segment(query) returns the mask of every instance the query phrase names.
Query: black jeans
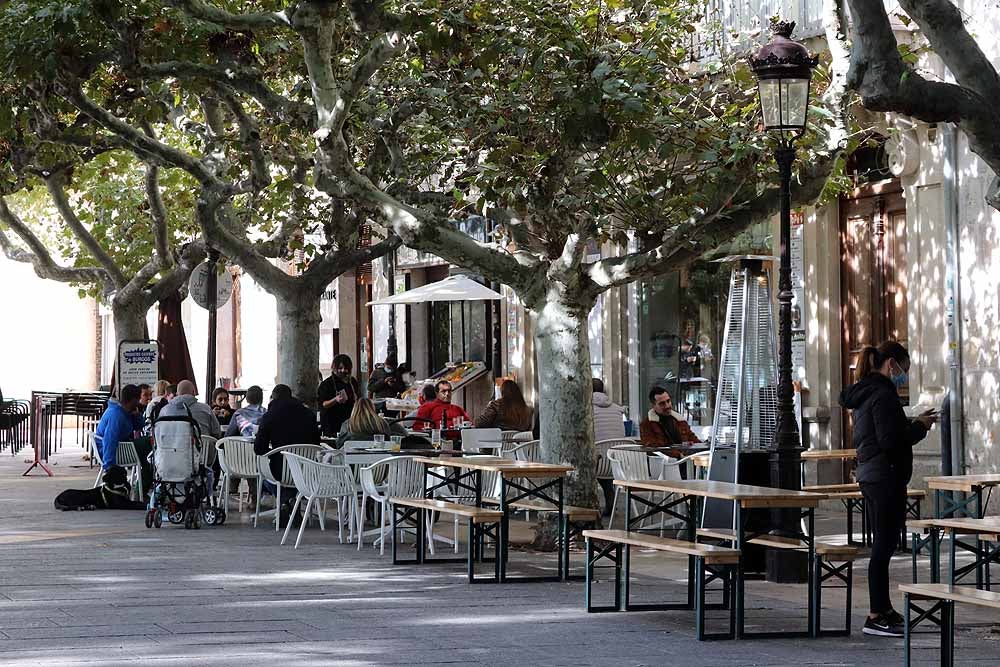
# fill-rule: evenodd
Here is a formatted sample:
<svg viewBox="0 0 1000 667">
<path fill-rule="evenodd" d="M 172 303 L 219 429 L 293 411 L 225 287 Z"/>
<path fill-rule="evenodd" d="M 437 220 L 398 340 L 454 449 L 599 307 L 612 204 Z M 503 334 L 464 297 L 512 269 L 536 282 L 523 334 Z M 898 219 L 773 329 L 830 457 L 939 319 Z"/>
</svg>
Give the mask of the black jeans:
<svg viewBox="0 0 1000 667">
<path fill-rule="evenodd" d="M 865 502 L 866 511 L 873 539 L 868 571 L 870 606 L 871 613 L 885 613 L 893 609 L 889 593 L 889 568 L 891 559 L 899 544 L 900 535 L 906 519 L 906 485 L 891 481 L 883 482 L 861 482 L 860 486 Z"/>
</svg>

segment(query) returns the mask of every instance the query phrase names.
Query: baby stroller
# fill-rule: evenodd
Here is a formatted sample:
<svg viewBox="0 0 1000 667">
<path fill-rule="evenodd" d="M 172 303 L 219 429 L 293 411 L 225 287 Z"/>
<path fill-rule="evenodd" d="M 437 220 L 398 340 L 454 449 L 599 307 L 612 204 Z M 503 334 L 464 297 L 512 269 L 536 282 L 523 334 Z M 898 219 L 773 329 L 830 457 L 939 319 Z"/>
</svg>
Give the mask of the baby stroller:
<svg viewBox="0 0 1000 667">
<path fill-rule="evenodd" d="M 225 510 L 215 507 L 212 491 L 214 473 L 203 465 L 199 425 L 189 414 L 186 416 L 170 416 L 157 418 L 152 425 L 153 460 L 155 476 L 145 520 L 146 528 L 161 527 L 164 514 L 170 523 L 183 524 L 186 529 L 199 529 L 203 522 L 210 525 L 221 525 L 225 519 Z"/>
</svg>

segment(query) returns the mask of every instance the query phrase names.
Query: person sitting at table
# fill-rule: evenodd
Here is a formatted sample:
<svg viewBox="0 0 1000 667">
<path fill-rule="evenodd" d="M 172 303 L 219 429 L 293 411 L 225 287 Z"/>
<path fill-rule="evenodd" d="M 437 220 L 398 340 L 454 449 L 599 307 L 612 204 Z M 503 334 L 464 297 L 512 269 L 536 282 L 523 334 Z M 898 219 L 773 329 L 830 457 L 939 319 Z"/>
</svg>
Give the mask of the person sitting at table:
<svg viewBox="0 0 1000 667">
<path fill-rule="evenodd" d="M 246 396 L 247 405 L 234 412 L 225 433 L 226 438 L 239 435 L 245 437 L 253 437 L 257 427 L 266 410 L 263 406 L 263 392 L 261 387 L 254 385 L 247 389 Z"/>
<path fill-rule="evenodd" d="M 670 394 L 664 387 L 654 386 L 649 393 L 649 399 L 652 406 L 647 415 L 640 423 L 640 440 L 645 446 L 667 447 L 671 445 L 679 445 L 701 442 L 681 415 L 673 410 L 672 400 Z M 681 458 L 686 455 L 682 450 L 678 449 L 665 452 L 668 456 L 675 458 Z"/>
<path fill-rule="evenodd" d="M 141 392 L 138 386 L 129 384 L 122 387 L 117 401 L 111 398 L 96 428 L 97 446 L 99 447 L 104 470 L 106 471 L 117 465 L 117 450 L 120 442 L 133 442 L 140 464 L 143 486 L 140 498 L 144 498 L 147 491 L 152 484 L 153 470 L 147 459 L 151 451 L 150 438 L 139 438 L 136 417 Z"/>
<path fill-rule="evenodd" d="M 212 398 L 212 410 L 221 425 L 228 425 L 234 412 L 229 402 L 229 394 L 228 390 L 222 387 L 218 387 L 213 391 Z"/>
<path fill-rule="evenodd" d="M 451 403 L 453 387 L 451 383 L 445 380 L 441 380 L 436 383 L 436 398 L 421 405 L 417 412 L 416 417 L 422 420 L 415 423 L 414 428 L 421 430 L 440 428 L 443 421 L 445 428 L 452 428 L 457 425 L 455 420 L 470 420 L 469 416 L 464 409 Z"/>
<path fill-rule="evenodd" d="M 167 389 L 170 386 L 167 380 L 158 380 L 155 384 L 153 390 L 153 395 L 150 401 L 144 407 L 143 412 L 147 426 L 152 420 L 152 412 L 155 406 L 166 399 Z"/>
<path fill-rule="evenodd" d="M 344 443 L 350 441 L 370 441 L 374 435 L 382 435 L 389 439 L 392 435 L 404 436 L 408 433 L 403 427 L 395 423 L 391 423 L 377 414 L 373 401 L 366 398 L 357 401 L 348 420 L 343 425 L 337 439 L 337 447 L 343 447 Z"/>
<path fill-rule="evenodd" d="M 433 384 L 428 383 L 428 384 L 423 385 L 418 395 L 418 408 L 406 414 L 403 420 L 410 420 L 415 419 L 420 408 L 422 406 L 426 403 L 436 400 L 437 392 Z"/>
<path fill-rule="evenodd" d="M 320 444 L 320 434 L 314 411 L 292 395 L 291 387 L 279 383 L 273 388 L 267 410 L 260 420 L 254 442 L 254 451 L 259 457 L 279 447 L 295 444 Z M 289 493 L 282 492 L 283 507 L 279 509 L 279 525 L 287 522 L 291 507 L 295 500 L 296 494 L 294 489 Z M 283 459 L 280 455 L 269 457 L 270 470 L 275 479 L 281 479 Z M 274 488 L 266 483 L 264 489 L 273 493 Z"/>
<path fill-rule="evenodd" d="M 191 416 L 199 425 L 200 435 L 207 435 L 217 438 L 221 436 L 221 427 L 211 408 L 206 404 L 197 400 L 195 395 L 196 389 L 194 383 L 189 380 L 182 380 L 177 387 L 177 396 L 161 409 L 160 416 Z"/>
<path fill-rule="evenodd" d="M 624 418 L 624 407 L 614 403 L 610 397 L 605 391 L 605 386 L 602 379 L 592 378 L 592 399 L 594 418 L 594 425 L 595 441 L 625 438 Z"/>
<path fill-rule="evenodd" d="M 475 421 L 475 428 L 487 428 L 492 427 L 516 431 L 531 431 L 533 422 L 533 409 L 527 405 L 520 389 L 515 381 L 509 379 L 502 382 L 500 389 L 501 398 L 489 402 L 484 411 Z"/>
<path fill-rule="evenodd" d="M 140 396 L 138 409 L 140 413 L 144 415 L 146 409 L 153 397 L 153 387 L 145 383 L 138 384 L 140 391 Z"/>
</svg>

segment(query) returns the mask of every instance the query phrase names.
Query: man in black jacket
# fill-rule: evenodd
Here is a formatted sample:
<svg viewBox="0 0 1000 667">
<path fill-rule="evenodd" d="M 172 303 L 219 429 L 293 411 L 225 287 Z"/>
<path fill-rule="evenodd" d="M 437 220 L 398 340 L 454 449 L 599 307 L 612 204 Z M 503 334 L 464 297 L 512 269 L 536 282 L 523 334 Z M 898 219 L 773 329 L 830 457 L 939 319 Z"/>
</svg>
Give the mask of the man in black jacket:
<svg viewBox="0 0 1000 667">
<path fill-rule="evenodd" d="M 315 413 L 300 401 L 292 396 L 291 390 L 287 385 L 279 384 L 272 389 L 271 399 L 266 413 L 261 417 L 254 443 L 254 450 L 257 455 L 263 455 L 278 447 L 295 444 L 320 444 L 320 436 Z M 279 455 L 270 458 L 271 471 L 276 479 L 281 479 L 282 461 Z"/>
</svg>

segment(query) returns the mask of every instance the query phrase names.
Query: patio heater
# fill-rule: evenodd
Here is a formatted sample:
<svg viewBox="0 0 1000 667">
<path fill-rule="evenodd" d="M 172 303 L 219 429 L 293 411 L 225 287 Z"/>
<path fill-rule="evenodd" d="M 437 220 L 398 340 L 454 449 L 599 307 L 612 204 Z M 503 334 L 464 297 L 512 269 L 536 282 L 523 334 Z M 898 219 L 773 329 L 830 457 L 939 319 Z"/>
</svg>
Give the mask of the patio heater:
<svg viewBox="0 0 1000 667">
<path fill-rule="evenodd" d="M 766 466 L 762 478 L 749 469 L 740 475 L 741 458 L 744 463 L 755 453 L 766 457 L 777 430 L 778 420 L 778 371 L 769 274 L 763 263 L 777 258 L 767 256 L 733 256 L 718 260 L 722 262 L 736 262 L 731 275 L 727 313 L 720 362 L 715 414 L 713 421 L 708 479 L 718 481 L 766 484 Z M 735 525 L 735 505 L 732 501 L 705 499 L 701 527 L 734 529 Z"/>
</svg>

